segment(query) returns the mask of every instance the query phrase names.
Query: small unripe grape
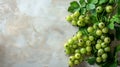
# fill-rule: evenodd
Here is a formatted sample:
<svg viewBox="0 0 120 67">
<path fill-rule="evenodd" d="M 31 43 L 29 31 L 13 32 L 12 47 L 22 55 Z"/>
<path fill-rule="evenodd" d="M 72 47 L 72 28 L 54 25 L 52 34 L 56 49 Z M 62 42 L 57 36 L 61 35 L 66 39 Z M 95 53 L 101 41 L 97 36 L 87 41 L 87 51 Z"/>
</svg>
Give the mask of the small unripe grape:
<svg viewBox="0 0 120 67">
<path fill-rule="evenodd" d="M 80 49 L 81 54 L 85 54 L 86 53 L 86 49 L 85 48 L 81 48 L 81 51 Z"/>
<path fill-rule="evenodd" d="M 98 44 L 101 44 L 102 42 L 101 38 L 100 40 L 99 38 L 97 41 Z"/>
<path fill-rule="evenodd" d="M 81 50 L 77 49 L 76 48 L 75 53 L 80 53 L 80 51 Z"/>
<path fill-rule="evenodd" d="M 97 14 L 98 13 L 102 13 L 103 9 L 102 6 L 98 6 L 96 9 Z"/>
<path fill-rule="evenodd" d="M 94 31 L 94 28 L 92 27 L 88 27 L 87 30 L 90 34 L 91 33 Z"/>
<path fill-rule="evenodd" d="M 96 46 L 96 49 L 100 49 L 101 47 L 101 45 L 100 44 L 96 44 L 95 48 Z"/>
<path fill-rule="evenodd" d="M 107 13 L 111 13 L 113 11 L 113 7 L 111 5 L 107 5 L 109 6 L 105 6 L 107 7 L 105 8 Z"/>
<path fill-rule="evenodd" d="M 94 40 L 94 37 L 93 36 L 89 36 L 89 40 L 92 41 Z"/>
<path fill-rule="evenodd" d="M 81 14 L 80 13 L 79 11 L 75 11 L 74 14 L 75 17 L 77 17 Z"/>
<path fill-rule="evenodd" d="M 78 39 L 81 38 L 82 34 L 82 32 L 80 31 L 76 33 L 78 34 L 77 35 Z"/>
<path fill-rule="evenodd" d="M 89 16 L 85 16 L 84 20 L 85 18 L 85 23 L 90 23 L 90 17 Z"/>
<path fill-rule="evenodd" d="M 76 65 L 80 63 L 79 60 L 74 60 L 74 64 L 76 64 Z"/>
<path fill-rule="evenodd" d="M 96 35 L 101 36 L 102 35 L 102 31 L 98 29 L 96 32 Z"/>
<path fill-rule="evenodd" d="M 91 52 L 92 51 L 92 47 L 88 46 L 87 45 L 86 50 L 87 52 Z"/>
<path fill-rule="evenodd" d="M 102 55 L 102 59 L 105 59 L 103 60 L 107 59 L 108 55 L 105 53 L 103 54 Z"/>
<path fill-rule="evenodd" d="M 69 57 L 70 61 L 74 61 L 75 60 L 75 56 L 71 56 Z"/>
<path fill-rule="evenodd" d="M 72 18 L 69 14 L 66 18 L 67 21 L 70 22 L 72 21 Z"/>
<path fill-rule="evenodd" d="M 69 61 L 68 63 L 70 67 L 73 67 L 74 66 L 74 62 L 73 61 Z"/>
<path fill-rule="evenodd" d="M 85 26 L 85 23 L 78 20 L 77 25 L 83 27 L 81 26 Z"/>
<path fill-rule="evenodd" d="M 102 43 L 101 44 L 102 48 L 105 48 L 107 46 L 104 42 Z"/>
<path fill-rule="evenodd" d="M 111 48 L 110 50 L 110 47 L 107 47 L 105 48 L 104 49 L 105 52 L 110 52 Z"/>
<path fill-rule="evenodd" d="M 87 41 L 88 40 L 88 36 L 84 35 L 83 38 L 84 41 Z"/>
<path fill-rule="evenodd" d="M 103 34 L 104 33 L 108 33 L 108 28 L 106 27 L 102 29 Z"/>
<path fill-rule="evenodd" d="M 84 43 L 83 39 L 79 39 L 79 44 L 84 44 Z"/>
<path fill-rule="evenodd" d="M 94 29 L 97 29 L 98 27 L 97 23 L 96 25 L 95 23 L 93 26 Z"/>
<path fill-rule="evenodd" d="M 75 37 L 74 35 L 72 39 L 74 40 L 72 41 L 77 41 L 78 39 L 79 38 L 75 35 Z"/>
<path fill-rule="evenodd" d="M 78 45 L 74 44 L 73 43 L 72 48 L 77 48 L 77 46 Z"/>
<path fill-rule="evenodd" d="M 69 47 L 67 43 L 65 43 L 64 46 L 64 48 L 68 48 Z"/>
<path fill-rule="evenodd" d="M 71 52 L 70 49 L 65 49 L 65 53 L 68 55 L 72 53 Z"/>
<path fill-rule="evenodd" d="M 81 57 L 80 53 L 76 53 L 75 56 L 76 59 L 80 59 Z"/>
<path fill-rule="evenodd" d="M 104 50 L 103 49 L 99 49 L 98 51 L 98 55 L 102 55 L 104 52 Z"/>
<path fill-rule="evenodd" d="M 100 63 L 102 60 L 102 58 L 101 57 L 97 57 L 96 60 L 96 62 Z"/>
<path fill-rule="evenodd" d="M 73 44 L 74 40 L 73 42 L 73 39 L 69 39 L 68 42 L 68 44 Z"/>
<path fill-rule="evenodd" d="M 105 35 L 101 35 L 100 39 L 101 38 L 103 40 L 104 40 L 106 36 Z"/>
<path fill-rule="evenodd" d="M 109 37 L 105 37 L 104 42 L 108 44 L 109 42 L 110 44 L 110 40 L 111 41 Z"/>
<path fill-rule="evenodd" d="M 79 21 L 82 22 L 84 22 L 84 16 L 82 15 L 79 16 Z"/>
<path fill-rule="evenodd" d="M 72 20 L 71 24 L 75 26 L 77 25 L 77 21 L 73 20 Z"/>
<path fill-rule="evenodd" d="M 90 46 L 91 45 L 91 41 L 89 40 L 87 40 L 86 43 L 87 46 Z"/>
<path fill-rule="evenodd" d="M 102 22 L 98 24 L 99 28 L 102 29 L 105 27 L 105 24 Z"/>
</svg>

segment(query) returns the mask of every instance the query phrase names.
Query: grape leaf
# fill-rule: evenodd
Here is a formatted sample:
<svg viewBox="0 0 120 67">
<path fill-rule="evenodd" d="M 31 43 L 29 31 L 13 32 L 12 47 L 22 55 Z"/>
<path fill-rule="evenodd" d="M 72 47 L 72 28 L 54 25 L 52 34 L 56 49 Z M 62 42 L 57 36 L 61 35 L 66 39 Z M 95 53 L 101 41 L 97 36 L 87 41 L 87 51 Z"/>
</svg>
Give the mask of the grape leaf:
<svg viewBox="0 0 120 67">
<path fill-rule="evenodd" d="M 88 9 L 86 10 L 90 10 L 95 8 L 95 5 L 93 4 L 87 4 L 86 8 Z"/>
<path fill-rule="evenodd" d="M 98 0 L 88 0 L 88 3 L 95 4 L 99 3 L 98 2 Z"/>
<path fill-rule="evenodd" d="M 120 27 L 115 26 L 116 34 L 116 39 L 119 40 L 120 40 Z"/>
<path fill-rule="evenodd" d="M 91 57 L 87 59 L 87 62 L 91 65 L 92 65 L 96 62 L 96 58 L 95 57 Z"/>
<path fill-rule="evenodd" d="M 79 0 L 79 1 L 81 7 L 85 7 L 86 5 L 86 4 L 85 0 Z"/>
<path fill-rule="evenodd" d="M 110 25 L 109 23 L 107 27 L 112 30 L 114 29 L 114 22 L 110 22 Z"/>
<path fill-rule="evenodd" d="M 99 4 L 102 4 L 107 2 L 109 0 L 99 0 Z"/>
<path fill-rule="evenodd" d="M 75 11 L 80 9 L 80 6 L 78 2 L 77 1 L 73 1 L 69 3 L 71 4 L 70 5 L 68 9 L 68 12 L 74 13 Z"/>
</svg>

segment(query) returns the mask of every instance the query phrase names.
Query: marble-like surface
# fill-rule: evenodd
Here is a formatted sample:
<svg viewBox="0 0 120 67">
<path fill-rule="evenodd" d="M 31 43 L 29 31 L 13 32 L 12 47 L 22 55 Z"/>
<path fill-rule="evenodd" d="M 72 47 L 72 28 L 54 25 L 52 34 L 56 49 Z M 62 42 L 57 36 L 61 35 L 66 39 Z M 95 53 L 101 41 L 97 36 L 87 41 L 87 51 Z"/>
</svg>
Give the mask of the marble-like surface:
<svg viewBox="0 0 120 67">
<path fill-rule="evenodd" d="M 0 67 L 68 67 L 67 63 L 68 59 L 64 52 L 63 45 L 68 39 L 72 37 L 72 35 L 78 30 L 65 21 L 65 16 L 68 14 L 67 9 L 68 5 L 71 0 L 0 0 Z M 89 66 L 84 63 L 82 67 Z M 95 66 L 90 66 L 93 67 L 97 67 Z"/>
<path fill-rule="evenodd" d="M 67 58 L 64 53 L 63 45 L 77 30 L 77 29 L 73 27 L 68 23 L 65 20 L 65 16 L 67 15 L 67 11 L 66 9 L 69 4 L 70 0 L 0 0 L 0 67 L 68 67 L 67 62 L 68 59 Z"/>
</svg>

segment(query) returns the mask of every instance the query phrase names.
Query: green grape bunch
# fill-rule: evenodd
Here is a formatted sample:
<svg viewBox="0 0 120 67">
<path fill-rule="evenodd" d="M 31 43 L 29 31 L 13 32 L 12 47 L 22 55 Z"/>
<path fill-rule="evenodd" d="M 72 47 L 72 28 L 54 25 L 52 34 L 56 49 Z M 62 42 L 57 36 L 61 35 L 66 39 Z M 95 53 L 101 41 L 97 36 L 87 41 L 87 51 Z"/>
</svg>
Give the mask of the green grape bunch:
<svg viewBox="0 0 120 67">
<path fill-rule="evenodd" d="M 76 65 L 80 64 L 84 61 L 86 61 L 90 64 L 92 65 L 96 63 L 97 64 L 101 67 L 117 67 L 118 65 L 117 54 L 119 50 L 120 52 L 120 45 L 115 46 L 117 47 L 112 48 L 112 42 L 114 42 L 114 39 L 120 40 L 120 27 L 118 27 L 120 24 L 120 0 L 79 0 L 79 3 L 78 1 L 74 1 L 70 2 L 70 6 L 68 8 L 68 12 L 70 12 L 70 14 L 64 18 L 72 25 L 75 26 L 79 29 L 74 36 L 69 39 L 64 45 L 64 49 L 67 56 L 68 54 L 69 58 L 68 64 L 70 67 L 74 67 Z M 116 31 L 115 33 L 111 31 Z"/>
</svg>

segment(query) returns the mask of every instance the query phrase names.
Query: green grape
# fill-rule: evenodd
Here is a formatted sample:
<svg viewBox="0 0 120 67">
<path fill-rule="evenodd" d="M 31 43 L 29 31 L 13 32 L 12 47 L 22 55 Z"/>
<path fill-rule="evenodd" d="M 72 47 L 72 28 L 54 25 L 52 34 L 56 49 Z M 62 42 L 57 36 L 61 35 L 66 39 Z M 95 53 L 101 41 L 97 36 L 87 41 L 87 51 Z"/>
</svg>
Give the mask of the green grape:
<svg viewBox="0 0 120 67">
<path fill-rule="evenodd" d="M 65 50 L 67 48 L 69 48 L 69 47 L 68 43 L 65 43 L 64 46 Z"/>
<path fill-rule="evenodd" d="M 103 9 L 102 6 L 98 6 L 96 9 L 97 14 L 98 13 L 102 13 Z"/>
<path fill-rule="evenodd" d="M 105 27 L 105 24 L 102 22 L 98 24 L 99 28 L 102 29 Z"/>
<path fill-rule="evenodd" d="M 77 24 L 79 25 L 77 26 L 85 26 L 85 23 L 78 20 Z"/>
<path fill-rule="evenodd" d="M 108 44 L 109 44 L 111 40 L 110 39 L 109 37 L 105 37 L 104 42 Z"/>
<path fill-rule="evenodd" d="M 78 39 L 81 38 L 82 34 L 82 32 L 80 31 L 76 33 L 78 34 L 76 35 Z"/>
<path fill-rule="evenodd" d="M 73 42 L 73 39 L 69 39 L 68 42 L 68 44 L 73 44 L 74 40 Z"/>
<path fill-rule="evenodd" d="M 102 48 L 105 48 L 107 46 L 104 42 L 102 43 L 101 44 Z"/>
<path fill-rule="evenodd" d="M 89 36 L 89 40 L 92 41 L 94 40 L 94 37 L 93 36 Z"/>
<path fill-rule="evenodd" d="M 79 39 L 79 44 L 83 45 L 84 43 L 83 39 Z"/>
<path fill-rule="evenodd" d="M 74 14 L 75 17 L 77 17 L 81 14 L 80 13 L 79 11 L 75 11 Z"/>
<path fill-rule="evenodd" d="M 76 18 L 74 14 L 71 14 L 71 16 L 72 20 Z"/>
<path fill-rule="evenodd" d="M 80 53 L 76 53 L 75 56 L 76 59 L 80 59 L 81 57 Z"/>
<path fill-rule="evenodd" d="M 107 7 L 105 8 L 107 13 L 111 13 L 113 11 L 113 7 L 111 5 L 107 5 L 109 6 L 105 6 Z"/>
<path fill-rule="evenodd" d="M 102 35 L 102 31 L 98 29 L 96 32 L 96 35 L 101 36 Z"/>
<path fill-rule="evenodd" d="M 77 25 L 77 21 L 73 20 L 72 20 L 71 24 L 75 26 Z"/>
<path fill-rule="evenodd" d="M 74 60 L 74 64 L 76 64 L 76 65 L 80 63 L 79 60 Z"/>
<path fill-rule="evenodd" d="M 96 25 L 95 23 L 93 26 L 94 29 L 97 29 L 98 27 L 97 23 Z"/>
<path fill-rule="evenodd" d="M 102 42 L 101 38 L 100 40 L 99 38 L 97 41 L 98 44 L 101 44 Z"/>
<path fill-rule="evenodd" d="M 72 18 L 69 14 L 66 18 L 67 21 L 70 22 L 72 21 Z"/>
<path fill-rule="evenodd" d="M 84 16 L 82 15 L 79 16 L 79 21 L 82 22 L 84 22 Z"/>
<path fill-rule="evenodd" d="M 104 40 L 106 36 L 105 35 L 101 35 L 100 39 L 101 38 L 103 40 Z"/>
<path fill-rule="evenodd" d="M 84 20 L 85 18 L 85 23 L 90 23 L 90 17 L 89 16 L 85 16 Z"/>
<path fill-rule="evenodd" d="M 102 29 L 103 34 L 104 33 L 108 33 L 108 28 L 106 27 Z"/>
<path fill-rule="evenodd" d="M 103 54 L 102 55 L 102 59 L 105 59 L 103 60 L 107 59 L 108 55 L 105 53 Z"/>
<path fill-rule="evenodd" d="M 101 44 L 96 44 L 95 48 L 96 46 L 96 49 L 101 49 Z"/>
<path fill-rule="evenodd" d="M 104 49 L 105 52 L 110 52 L 111 48 L 110 50 L 110 47 L 107 47 L 105 48 Z"/>
<path fill-rule="evenodd" d="M 91 45 L 91 41 L 89 40 L 87 40 L 86 43 L 87 46 L 90 46 Z"/>
<path fill-rule="evenodd" d="M 87 52 L 91 52 L 92 51 L 92 47 L 88 46 L 87 45 L 86 50 Z"/>
<path fill-rule="evenodd" d="M 100 63 L 102 60 L 102 58 L 101 57 L 97 57 L 96 60 L 96 62 Z"/>
<path fill-rule="evenodd" d="M 98 51 L 98 55 L 102 55 L 104 52 L 104 50 L 103 49 L 99 49 Z"/>
<path fill-rule="evenodd" d="M 75 60 L 75 56 L 71 56 L 69 57 L 70 61 L 74 61 Z"/>
<path fill-rule="evenodd" d="M 73 43 L 72 48 L 77 48 L 77 46 L 78 45 L 74 44 Z"/>
<path fill-rule="evenodd" d="M 88 40 L 88 36 L 86 35 L 84 35 L 83 38 L 84 41 L 87 41 Z"/>
<path fill-rule="evenodd" d="M 69 61 L 68 63 L 70 67 L 73 67 L 74 66 L 74 62 L 73 61 Z"/>
<path fill-rule="evenodd" d="M 80 54 L 86 54 L 86 49 L 85 48 L 81 48 L 80 52 L 82 53 Z"/>
<path fill-rule="evenodd" d="M 71 52 L 70 49 L 65 49 L 65 53 L 68 55 L 72 53 Z"/>
<path fill-rule="evenodd" d="M 75 35 L 76 36 L 73 36 L 72 40 L 75 41 L 79 40 L 77 39 L 79 38 Z"/>
<path fill-rule="evenodd" d="M 76 53 L 80 53 L 80 49 L 76 49 L 75 52 Z"/>
<path fill-rule="evenodd" d="M 88 27 L 87 30 L 90 34 L 91 33 L 94 31 L 94 28 L 92 27 Z"/>
</svg>

